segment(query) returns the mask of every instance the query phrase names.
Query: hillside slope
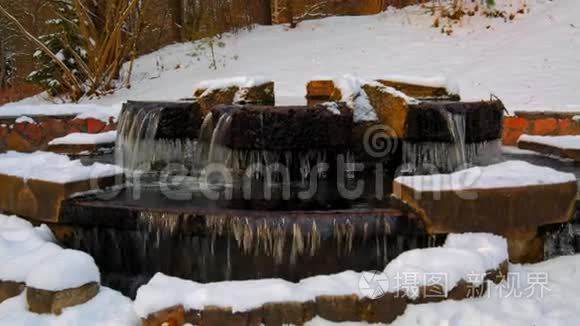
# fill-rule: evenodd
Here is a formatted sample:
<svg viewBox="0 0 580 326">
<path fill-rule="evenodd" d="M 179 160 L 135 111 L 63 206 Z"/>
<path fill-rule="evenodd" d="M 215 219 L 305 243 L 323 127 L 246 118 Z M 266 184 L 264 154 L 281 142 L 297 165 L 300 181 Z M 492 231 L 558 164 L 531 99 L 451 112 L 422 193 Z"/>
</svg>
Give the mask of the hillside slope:
<svg viewBox="0 0 580 326">
<path fill-rule="evenodd" d="M 580 0 L 527 0 L 530 12 L 507 22 L 502 19 L 485 18 L 479 15 L 468 17 L 448 37 L 432 26 L 433 18 L 418 7 L 411 7 L 401 10 L 391 10 L 375 16 L 355 17 L 336 17 L 302 23 L 295 30 L 282 26 L 259 26 L 250 31 L 224 37 L 225 47 L 217 50 L 220 65 L 217 70 L 210 69 L 206 51 L 199 53 L 194 43 L 176 44 L 139 58 L 135 63 L 131 89 L 120 89 L 113 95 L 84 102 L 112 105 L 128 99 L 157 100 L 190 97 L 195 84 L 201 80 L 242 75 L 262 75 L 275 80 L 278 100 L 281 104 L 304 103 L 305 82 L 316 77 L 352 74 L 367 78 L 383 77 L 389 75 L 445 76 L 459 86 L 461 95 L 466 99 L 488 98 L 492 93 L 504 100 L 509 109 L 580 110 Z M 40 96 L 23 101 L 29 104 L 44 101 Z M 516 8 L 507 8 L 508 12 L 516 12 Z"/>
</svg>

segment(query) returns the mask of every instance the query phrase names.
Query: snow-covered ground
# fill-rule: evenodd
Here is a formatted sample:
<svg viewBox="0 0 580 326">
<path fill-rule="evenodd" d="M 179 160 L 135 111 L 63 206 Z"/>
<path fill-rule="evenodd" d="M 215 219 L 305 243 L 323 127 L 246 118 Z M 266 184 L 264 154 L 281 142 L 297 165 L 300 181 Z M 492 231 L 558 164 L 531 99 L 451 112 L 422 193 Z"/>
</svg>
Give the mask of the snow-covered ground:
<svg viewBox="0 0 580 326">
<path fill-rule="evenodd" d="M 89 282 L 97 282 L 101 279 L 93 259 L 86 254 L 79 251 L 61 249 L 58 245 L 53 243 L 54 237 L 46 225 L 34 227 L 28 222 L 15 216 L 0 215 L 0 280 L 7 281 L 24 282 L 30 286 L 42 289 L 55 290 L 78 287 Z M 112 290 L 102 286 L 97 296 L 85 304 L 64 309 L 60 316 L 46 315 L 41 315 L 29 312 L 25 292 L 18 296 L 0 303 L 0 325 L 39 326 L 66 326 L 70 325 L 97 326 L 125 326 L 138 325 L 139 321 L 134 311 L 131 300 Z"/>
<path fill-rule="evenodd" d="M 401 10 L 391 10 L 374 16 L 356 17 L 337 17 L 304 22 L 294 29 L 283 26 L 257 26 L 251 31 L 224 37 L 226 47 L 217 49 L 217 57 L 225 66 L 219 65 L 218 70 L 210 70 L 207 55 L 194 56 L 196 45 L 192 43 L 176 44 L 142 57 L 135 62 L 131 88 L 118 90 L 115 94 L 98 99 L 83 101 L 107 105 L 117 104 L 128 99 L 143 100 L 158 100 L 191 97 L 195 85 L 202 80 L 236 76 L 260 75 L 276 81 L 276 94 L 279 103 L 304 103 L 306 81 L 322 76 L 330 77 L 352 74 L 369 79 L 390 75 L 445 76 L 459 86 L 461 96 L 466 99 L 487 98 L 492 94 L 501 98 L 510 110 L 528 109 L 563 110 L 580 110 L 580 22 L 580 2 L 576 0 L 528 0 L 529 14 L 517 15 L 513 21 L 486 18 L 479 15 L 464 18 L 460 26 L 455 26 L 452 36 L 443 35 L 439 29 L 432 28 L 433 18 L 418 7 L 411 7 Z M 36 104 L 42 101 L 39 97 L 24 100 L 24 103 Z M 518 6 L 507 9 L 508 13 L 515 12 Z M 522 1 L 501 0 L 515 3 Z"/>
</svg>

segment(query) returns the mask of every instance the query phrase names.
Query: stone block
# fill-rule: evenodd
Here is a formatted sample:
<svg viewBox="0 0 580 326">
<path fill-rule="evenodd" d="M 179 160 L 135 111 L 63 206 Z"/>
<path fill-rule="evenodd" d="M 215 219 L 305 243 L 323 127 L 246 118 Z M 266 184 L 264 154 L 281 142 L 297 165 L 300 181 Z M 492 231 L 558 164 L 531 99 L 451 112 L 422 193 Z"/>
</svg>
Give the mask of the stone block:
<svg viewBox="0 0 580 326">
<path fill-rule="evenodd" d="M 100 152 L 110 150 L 108 151 L 112 151 L 115 145 L 114 143 L 110 143 L 106 144 L 68 144 L 48 145 L 47 150 L 51 152 L 67 155 L 77 156 L 80 155 L 85 155 L 89 156 L 98 154 Z"/>
<path fill-rule="evenodd" d="M 384 125 L 390 128 L 397 138 L 406 138 L 406 132 L 407 118 L 409 110 L 409 106 L 406 100 L 402 97 L 397 96 L 387 92 L 383 92 L 379 86 L 365 85 L 364 84 L 363 89 L 367 95 L 370 103 L 376 111 L 379 121 Z"/>
<path fill-rule="evenodd" d="M 29 311 L 40 314 L 51 314 L 60 315 L 64 308 L 80 305 L 86 303 L 97 295 L 100 287 L 98 283 L 89 283 L 80 287 L 71 289 L 67 289 L 60 291 L 50 291 L 28 287 L 26 293 Z"/>
<path fill-rule="evenodd" d="M 179 305 L 177 306 L 171 307 L 155 313 L 148 316 L 144 319 L 142 319 L 142 326 L 163 326 L 161 325 L 170 326 L 180 326 L 186 324 L 186 314 L 183 305 Z"/>
<path fill-rule="evenodd" d="M 567 159 L 571 159 L 576 162 L 580 162 L 580 149 L 570 148 L 565 148 L 554 146 L 531 140 L 526 140 L 522 139 L 517 142 L 518 148 L 522 149 L 529 150 L 548 155 L 556 156 Z"/>
<path fill-rule="evenodd" d="M 100 189 L 114 185 L 123 180 L 123 176 L 113 176 L 101 178 L 93 180 L 85 180 L 63 184 L 37 180 L 24 180 L 18 177 L 4 175 L 0 175 L 0 210 L 38 221 L 51 222 L 58 222 L 60 218 L 61 208 L 62 201 L 67 198 L 76 193 L 85 192 L 89 190 Z"/>
<path fill-rule="evenodd" d="M 364 321 L 370 323 L 377 323 L 390 324 L 406 311 L 407 304 L 406 300 L 402 294 L 386 293 L 385 295 L 379 298 L 375 299 L 364 298 L 359 301 L 359 311 L 360 321 Z"/>
<path fill-rule="evenodd" d="M 320 296 L 316 298 L 316 311 L 317 315 L 324 319 L 334 322 L 350 322 L 360 321 L 359 311 L 360 311 L 358 295 L 354 295 L 347 296 Z"/>
<path fill-rule="evenodd" d="M 208 92 L 204 89 L 199 89 L 195 90 L 194 95 L 200 106 L 202 115 L 204 116 L 210 112 L 215 107 L 219 105 L 247 104 L 258 105 L 274 105 L 275 103 L 274 82 L 269 82 L 258 86 L 243 88 L 245 87 L 232 86 L 219 89 L 214 89 Z"/>
<path fill-rule="evenodd" d="M 23 283 L 16 282 L 10 281 L 4 281 L 0 280 L 0 304 L 4 301 L 11 298 L 15 297 L 19 295 L 23 292 L 25 288 L 25 284 Z"/>
<path fill-rule="evenodd" d="M 37 147 L 32 143 L 24 136 L 20 132 L 13 130 L 8 136 L 6 140 L 6 145 L 8 150 L 11 150 L 21 152 L 33 152 L 37 150 Z"/>
<path fill-rule="evenodd" d="M 390 80 L 381 79 L 376 81 L 386 86 L 394 88 L 402 92 L 411 97 L 423 100 L 451 100 L 458 101 L 460 96 L 451 93 L 444 87 L 438 87 L 422 85 Z"/>
<path fill-rule="evenodd" d="M 538 119 L 533 122 L 533 134 L 536 135 L 556 135 L 558 130 L 558 123 L 557 119 L 551 117 L 547 117 L 549 118 Z"/>
<path fill-rule="evenodd" d="M 296 302 L 287 302 L 283 303 L 269 303 L 262 306 L 263 324 L 268 326 L 297 325 L 302 325 L 314 318 L 314 302 L 308 302 L 304 303 Z"/>
<path fill-rule="evenodd" d="M 338 106 L 339 114 L 335 114 L 324 106 L 308 107 L 241 106 L 217 106 L 212 112 L 215 126 L 217 126 L 220 118 L 226 114 L 230 116 L 229 133 L 226 137 L 225 146 L 235 149 L 264 150 L 288 150 L 309 148 L 310 149 L 336 147 L 342 147 L 349 144 L 352 130 L 352 112 L 344 106 Z"/>
<path fill-rule="evenodd" d="M 534 185 L 522 187 L 468 190 L 470 199 L 466 199 L 461 192 L 444 190 L 440 191 L 419 191 L 394 181 L 395 195 L 412 207 L 422 219 L 425 224 L 427 231 L 431 234 L 439 234 L 473 232 L 488 232 L 498 234 L 505 234 L 511 230 L 567 222 L 571 217 L 575 209 L 575 202 L 577 191 L 577 182 L 558 184 Z"/>
</svg>

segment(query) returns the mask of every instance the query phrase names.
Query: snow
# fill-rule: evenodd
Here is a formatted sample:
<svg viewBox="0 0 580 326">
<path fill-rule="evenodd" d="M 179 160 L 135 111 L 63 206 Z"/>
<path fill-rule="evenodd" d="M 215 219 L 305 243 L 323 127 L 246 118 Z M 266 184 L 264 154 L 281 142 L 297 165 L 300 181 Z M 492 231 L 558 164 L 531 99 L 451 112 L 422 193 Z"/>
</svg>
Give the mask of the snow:
<svg viewBox="0 0 580 326">
<path fill-rule="evenodd" d="M 108 122 L 110 117 L 116 118 L 120 112 L 120 106 L 104 106 L 92 104 L 49 104 L 41 102 L 33 104 L 14 103 L 0 106 L 0 118 L 11 117 L 20 117 L 15 122 L 29 122 L 21 116 L 30 117 L 53 116 L 66 116 L 71 115 L 77 118 L 82 119 L 92 118 Z M 17 121 L 22 118 L 24 120 Z"/>
<path fill-rule="evenodd" d="M 411 250 L 403 253 L 387 265 L 384 272 L 389 281 L 388 288 L 383 290 L 392 293 L 403 291 L 409 298 L 416 299 L 421 293 L 420 288 L 425 286 L 438 285 L 447 293 L 455 287 L 460 280 L 466 280 L 477 286 L 483 284 L 485 273 L 498 268 L 500 264 L 508 260 L 507 242 L 504 238 L 488 234 L 453 234 L 447 241 L 443 247 Z M 396 281 L 408 278 L 412 279 L 412 282 Z M 430 278 L 433 276 L 442 276 L 437 278 Z"/>
<path fill-rule="evenodd" d="M 123 296 L 119 293 L 106 287 L 101 287 L 97 296 L 84 304 L 64 309 L 61 315 L 57 316 L 48 314 L 37 314 L 29 312 L 26 300 L 26 292 L 14 298 L 9 299 L 0 304 L 0 325 L 39 326 L 59 326 L 63 325 L 102 326 L 136 326 L 141 325 L 140 321 L 134 312 L 131 300 Z"/>
<path fill-rule="evenodd" d="M 252 77 L 244 76 L 238 76 L 240 77 L 235 77 L 219 79 L 207 80 L 198 83 L 195 87 L 195 89 L 200 89 L 211 90 L 227 88 L 231 87 L 248 88 L 260 86 L 272 81 L 262 76 L 256 76 Z"/>
<path fill-rule="evenodd" d="M 26 277 L 26 285 L 33 288 L 54 291 L 76 288 L 86 284 L 95 282 L 100 284 L 100 273 L 92 257 L 84 252 L 66 249 L 61 251 L 50 258 L 50 263 L 44 264 L 42 268 L 34 270 Z"/>
<path fill-rule="evenodd" d="M 80 160 L 72 160 L 66 156 L 47 152 L 21 153 L 10 151 L 0 155 L 0 174 L 8 175 L 22 178 L 26 180 L 38 180 L 62 184 L 72 182 L 117 175 L 122 173 L 122 169 L 118 166 L 98 163 L 88 166 L 84 166 Z"/>
<path fill-rule="evenodd" d="M 352 74 L 368 80 L 375 80 L 393 75 L 414 76 L 434 76 L 433 85 L 442 75 L 449 83 L 458 85 L 461 97 L 467 100 L 489 99 L 491 94 L 497 95 L 511 112 L 518 110 L 560 110 L 564 108 L 580 112 L 580 94 L 577 87 L 580 83 L 580 31 L 578 20 L 580 4 L 577 0 L 526 0 L 530 13 L 516 16 L 513 21 L 486 18 L 479 14 L 472 17 L 465 16 L 461 24 L 453 25 L 454 33 L 450 36 L 441 33 L 440 29 L 431 27 L 434 18 L 419 6 L 397 10 L 391 9 L 375 16 L 337 17 L 302 22 L 294 30 L 283 26 L 257 26 L 252 30 L 222 37 L 226 47 L 217 49 L 216 56 L 231 58 L 236 55 L 238 60 L 226 60 L 225 67 L 213 70 L 204 56 L 193 57 L 197 44 L 193 42 L 171 45 L 135 60 L 130 89 L 122 88 L 113 94 L 94 99 L 83 99 L 82 103 L 89 103 L 110 106 L 129 100 L 173 100 L 191 96 L 194 87 L 199 81 L 237 76 L 264 75 L 276 82 L 276 102 L 281 105 L 305 103 L 305 84 L 318 76 L 339 76 L 343 74 Z M 46 104 L 43 95 L 24 100 L 22 104 Z M 506 9 L 510 14 L 520 8 L 515 6 Z"/>
<path fill-rule="evenodd" d="M 5 281 L 25 282 L 30 286 L 52 290 L 77 287 L 88 282 L 99 281 L 98 271 L 91 257 L 79 251 L 67 250 L 62 249 L 54 243 L 54 237 L 46 225 L 35 227 L 27 221 L 15 216 L 0 215 L 0 280 Z M 28 305 L 26 301 L 26 292 L 0 303 L 0 325 L 44 326 L 69 325 L 97 326 L 140 325 L 139 320 L 134 311 L 131 300 L 112 290 L 105 287 L 101 287 L 98 295 L 85 304 L 64 309 L 60 316 L 35 314 L 28 311 Z"/>
<path fill-rule="evenodd" d="M 25 116 L 21 116 L 15 120 L 15 123 L 26 123 L 35 124 L 36 122 L 32 118 Z"/>
<path fill-rule="evenodd" d="M 560 172 L 548 167 L 536 166 L 523 161 L 508 161 L 484 167 L 476 167 L 455 172 L 451 174 L 440 174 L 420 176 L 407 176 L 395 178 L 395 182 L 419 191 L 452 191 L 501 188 L 520 187 L 576 182 L 576 178 L 574 174 Z"/>
<path fill-rule="evenodd" d="M 141 317 L 146 317 L 150 314 L 177 305 L 183 305 L 185 309 L 203 310 L 207 306 L 231 307 L 234 312 L 244 312 L 261 306 L 266 303 L 287 302 L 303 302 L 312 301 L 319 296 L 334 296 L 353 295 L 364 296 L 359 285 L 362 278 L 368 279 L 375 274 L 367 272 L 359 273 L 350 271 L 337 274 L 316 276 L 302 280 L 297 284 L 278 279 L 269 279 L 223 282 L 203 284 L 167 276 L 160 273 L 156 274 L 149 283 L 138 289 L 135 305 L 136 312 Z M 449 291 L 461 279 L 466 279 L 470 273 L 484 274 L 488 271 L 496 268 L 507 259 L 507 241 L 501 237 L 485 234 L 465 234 L 463 235 L 453 235 L 444 247 L 409 251 L 400 256 L 388 265 L 384 272 L 391 282 L 404 273 L 416 272 L 421 279 L 425 279 L 422 275 L 429 272 L 448 273 Z M 401 289 L 392 282 L 382 290 L 394 293 Z M 416 288 L 423 283 L 419 279 L 413 286 Z"/>
<path fill-rule="evenodd" d="M 367 95 L 363 88 L 366 85 L 376 87 L 381 91 L 396 97 L 402 98 L 406 103 L 415 103 L 416 100 L 393 88 L 385 86 L 375 81 L 369 81 L 350 75 L 345 75 L 334 79 L 333 80 L 334 85 L 340 90 L 342 98 L 341 101 L 346 103 L 353 111 L 353 116 L 354 122 L 358 122 L 377 121 L 378 119 L 375 108 L 370 103 Z"/>
<path fill-rule="evenodd" d="M 94 134 L 84 133 L 72 133 L 67 135 L 63 137 L 57 138 L 49 142 L 49 145 L 85 145 L 102 144 L 113 143 L 116 141 L 117 133 L 116 131 L 109 131 L 107 132 Z"/>
<path fill-rule="evenodd" d="M 539 136 L 527 135 L 523 135 L 519 138 L 518 142 L 524 142 L 535 143 L 562 149 L 580 150 L 580 136 L 576 136 L 572 135 L 568 136 Z"/>
</svg>

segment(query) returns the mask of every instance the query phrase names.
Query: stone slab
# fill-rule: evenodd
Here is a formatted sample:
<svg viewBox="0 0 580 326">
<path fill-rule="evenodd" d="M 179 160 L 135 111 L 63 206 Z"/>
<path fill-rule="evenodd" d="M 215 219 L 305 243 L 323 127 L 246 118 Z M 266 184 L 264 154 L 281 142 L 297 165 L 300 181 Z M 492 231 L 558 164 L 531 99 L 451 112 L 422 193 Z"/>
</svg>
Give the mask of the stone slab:
<svg viewBox="0 0 580 326">
<path fill-rule="evenodd" d="M 11 298 L 15 297 L 19 295 L 23 292 L 25 288 L 25 284 L 23 283 L 16 282 L 10 281 L 4 281 L 0 280 L 0 304 L 4 301 Z"/>
<path fill-rule="evenodd" d="M 67 289 L 60 291 L 52 291 L 37 289 L 30 287 L 27 288 L 27 299 L 29 311 L 40 314 L 51 314 L 60 315 L 64 308 L 80 305 L 86 303 L 97 295 L 100 287 L 98 283 L 89 283 L 80 287 L 71 289 Z"/>
<path fill-rule="evenodd" d="M 522 140 L 518 140 L 518 148 L 526 150 L 529 150 L 543 154 L 556 156 L 567 159 L 571 159 L 576 162 L 580 162 L 580 149 L 563 148 L 559 147 L 532 141 Z M 579 141 L 580 143 L 580 136 Z"/>
<path fill-rule="evenodd" d="M 62 207 L 61 203 L 71 195 L 92 190 L 103 189 L 118 184 L 124 180 L 121 175 L 107 177 L 91 180 L 85 180 L 61 184 L 38 180 L 25 180 L 19 177 L 4 175 L 0 175 L 0 210 L 3 212 L 14 214 L 38 221 L 49 222 L 56 222 L 60 221 Z"/>
<path fill-rule="evenodd" d="M 453 191 L 419 191 L 394 181 L 394 195 L 410 206 L 422 219 L 429 234 L 440 234 L 474 232 L 488 232 L 498 234 L 505 234 L 515 229 L 526 228 L 558 223 L 565 223 L 574 215 L 577 190 L 576 182 L 507 188 L 485 189 L 470 189 L 468 198 L 465 193 Z"/>
</svg>

